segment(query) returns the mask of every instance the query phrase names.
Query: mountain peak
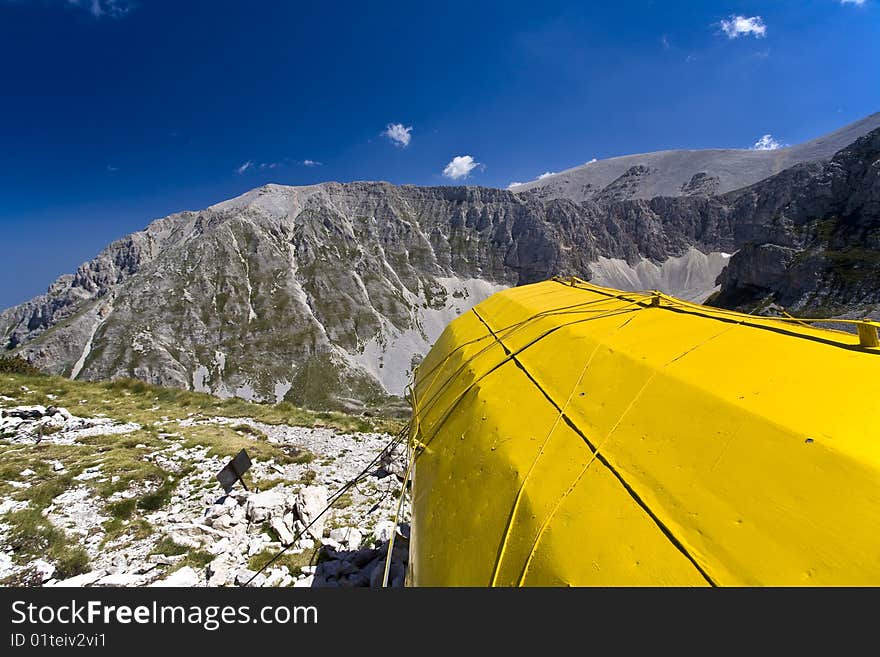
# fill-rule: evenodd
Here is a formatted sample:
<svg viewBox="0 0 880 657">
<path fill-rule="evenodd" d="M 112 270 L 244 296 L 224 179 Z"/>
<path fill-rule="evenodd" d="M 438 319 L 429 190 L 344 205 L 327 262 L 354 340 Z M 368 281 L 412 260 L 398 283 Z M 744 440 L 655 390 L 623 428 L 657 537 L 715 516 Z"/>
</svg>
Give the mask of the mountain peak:
<svg viewBox="0 0 880 657">
<path fill-rule="evenodd" d="M 799 145 L 769 150 L 731 149 L 667 150 L 616 157 L 592 162 L 513 187 L 512 191 L 518 194 L 528 194 L 544 200 L 562 198 L 580 202 L 601 197 L 606 189 L 636 166 L 656 171 L 655 175 L 645 175 L 624 190 L 615 189 L 613 193 L 616 198 L 636 198 L 647 199 L 659 196 L 680 196 L 685 194 L 695 176 L 717 179 L 711 190 L 715 194 L 721 194 L 748 186 L 802 162 L 828 160 L 838 151 L 880 126 L 880 111 L 828 134 Z"/>
</svg>

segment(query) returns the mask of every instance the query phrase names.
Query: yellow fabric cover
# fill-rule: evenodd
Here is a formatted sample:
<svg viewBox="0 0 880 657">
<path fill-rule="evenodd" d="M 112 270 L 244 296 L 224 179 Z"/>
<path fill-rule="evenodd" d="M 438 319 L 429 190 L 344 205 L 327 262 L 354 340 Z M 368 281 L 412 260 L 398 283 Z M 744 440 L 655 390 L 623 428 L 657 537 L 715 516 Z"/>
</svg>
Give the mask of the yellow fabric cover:
<svg viewBox="0 0 880 657">
<path fill-rule="evenodd" d="M 415 446 L 410 583 L 418 586 L 617 585 L 879 585 L 880 574 L 880 349 L 861 346 L 857 335 L 708 308 L 656 294 L 623 293 L 577 281 L 554 280 L 499 292 L 450 324 L 415 373 L 411 443 Z"/>
</svg>

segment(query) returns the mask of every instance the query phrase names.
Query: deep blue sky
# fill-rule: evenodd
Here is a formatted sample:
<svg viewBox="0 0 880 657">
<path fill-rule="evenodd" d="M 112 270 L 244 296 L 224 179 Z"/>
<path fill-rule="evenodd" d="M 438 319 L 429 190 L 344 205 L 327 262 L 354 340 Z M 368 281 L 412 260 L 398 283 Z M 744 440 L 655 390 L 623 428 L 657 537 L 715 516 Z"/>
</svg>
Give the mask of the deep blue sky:
<svg viewBox="0 0 880 657">
<path fill-rule="evenodd" d="M 397 183 L 507 185 L 598 158 L 669 148 L 748 147 L 766 132 L 785 143 L 798 143 L 880 110 L 880 0 L 651 1 L 647 0 L 503 2 L 360 2 L 105 0 L 0 0 L 0 309 L 42 292 L 54 278 L 96 255 L 107 243 L 172 212 L 205 207 L 264 183 L 305 184 L 328 180 L 386 180 Z M 719 23 L 733 15 L 761 18 L 764 34 L 729 38 Z M 453 157 L 465 155 L 482 164 L 464 180 L 450 181 L 441 174 Z M 412 127 L 409 146 L 398 146 L 381 134 L 392 121 Z"/>
</svg>

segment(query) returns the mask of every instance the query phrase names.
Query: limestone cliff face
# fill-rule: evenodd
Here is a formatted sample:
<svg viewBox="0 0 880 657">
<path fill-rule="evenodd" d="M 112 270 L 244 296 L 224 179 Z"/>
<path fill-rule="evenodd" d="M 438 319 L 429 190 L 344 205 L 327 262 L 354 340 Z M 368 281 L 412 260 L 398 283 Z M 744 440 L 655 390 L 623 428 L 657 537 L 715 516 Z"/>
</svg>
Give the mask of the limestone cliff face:
<svg viewBox="0 0 880 657">
<path fill-rule="evenodd" d="M 60 278 L 45 295 L 0 314 L 0 334 L 6 349 L 14 349 L 45 370 L 90 379 L 131 376 L 158 383 L 260 399 L 287 399 L 310 406 L 351 407 L 382 404 L 403 394 L 413 367 L 452 318 L 499 289 L 563 274 L 591 276 L 590 265 L 603 255 L 637 263 L 646 257 L 659 261 L 683 254 L 693 245 L 709 250 L 734 245 L 729 229 L 702 215 L 702 199 L 690 209 L 668 199 L 607 205 L 525 199 L 503 190 L 467 187 L 424 188 L 376 183 L 327 184 L 301 188 L 268 185 L 200 212 L 181 213 L 156 221 L 142 231 L 116 242 L 73 275 Z"/>
<path fill-rule="evenodd" d="M 775 303 L 798 313 L 857 317 L 878 316 L 877 307 L 880 302 L 880 129 L 860 139 L 827 162 L 798 167 L 735 195 L 735 220 L 764 226 L 732 259 L 720 278 L 721 290 L 712 302 L 722 306 L 753 310 Z"/>
<path fill-rule="evenodd" d="M 509 192 L 491 189 L 398 187 L 380 183 L 329 184 L 303 188 L 267 186 L 201 212 L 175 214 L 111 245 L 73 275 L 62 277 L 42 296 L 0 314 L 0 331 L 5 349 L 14 349 L 45 370 L 91 379 L 131 376 L 158 383 L 260 399 L 286 399 L 314 407 L 354 407 L 382 404 L 404 392 L 410 371 L 450 319 L 502 287 L 543 279 L 567 268 L 565 252 L 541 205 L 522 202 Z"/>
<path fill-rule="evenodd" d="M 831 161 L 799 164 L 753 186 L 718 196 L 701 195 L 620 200 L 626 179 L 598 201 L 543 200 L 533 195 L 486 188 L 396 186 L 385 183 L 329 183 L 307 187 L 268 185 L 202 211 L 174 214 L 108 246 L 97 258 L 55 282 L 44 295 L 0 313 L 0 348 L 21 354 L 42 369 L 78 378 L 136 377 L 151 382 L 261 400 L 289 400 L 308 407 L 356 409 L 400 405 L 411 371 L 449 321 L 497 290 L 561 275 L 577 275 L 635 289 L 667 286 L 664 291 L 702 300 L 722 271 L 714 304 L 752 309 L 772 301 L 797 310 L 821 308 L 830 313 L 869 312 L 880 294 L 880 185 L 878 181 L 879 129 L 837 154 Z M 712 185 L 712 181 L 699 177 L 693 186 Z"/>
</svg>

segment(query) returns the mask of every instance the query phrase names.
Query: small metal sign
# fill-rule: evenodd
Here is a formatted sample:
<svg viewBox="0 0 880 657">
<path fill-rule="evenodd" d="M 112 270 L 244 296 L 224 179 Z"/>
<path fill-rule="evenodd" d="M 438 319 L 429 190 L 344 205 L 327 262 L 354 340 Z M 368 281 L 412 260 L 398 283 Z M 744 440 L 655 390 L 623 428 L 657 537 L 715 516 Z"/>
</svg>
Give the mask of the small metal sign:
<svg viewBox="0 0 880 657">
<path fill-rule="evenodd" d="M 242 478 L 245 472 L 251 467 L 252 463 L 246 451 L 243 449 L 215 476 L 220 483 L 226 493 L 228 494 L 237 481 L 241 481 L 242 485 L 248 491 L 247 487 Z"/>
</svg>

